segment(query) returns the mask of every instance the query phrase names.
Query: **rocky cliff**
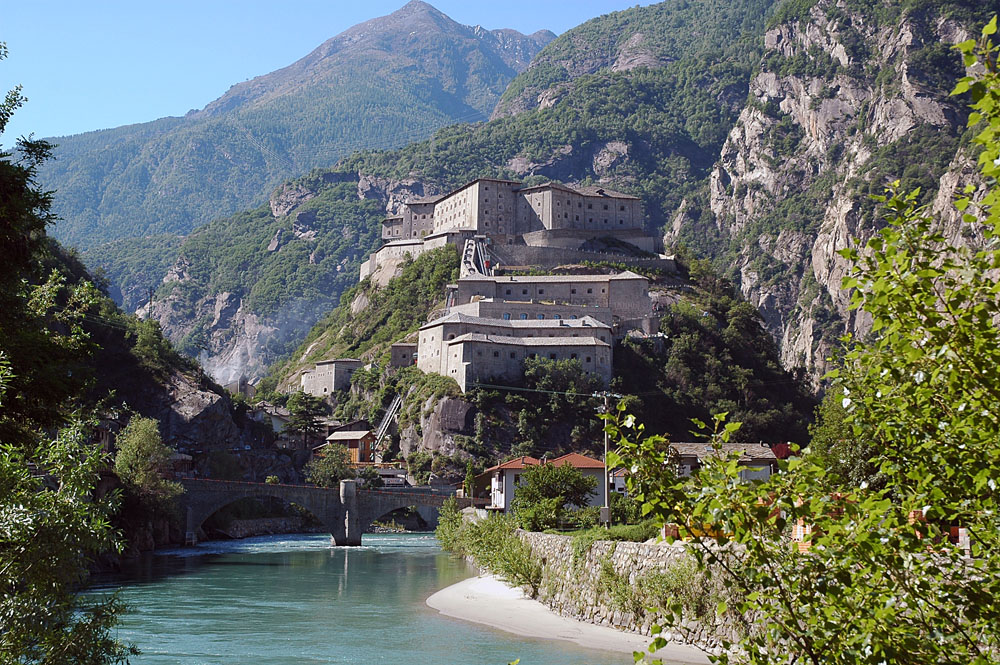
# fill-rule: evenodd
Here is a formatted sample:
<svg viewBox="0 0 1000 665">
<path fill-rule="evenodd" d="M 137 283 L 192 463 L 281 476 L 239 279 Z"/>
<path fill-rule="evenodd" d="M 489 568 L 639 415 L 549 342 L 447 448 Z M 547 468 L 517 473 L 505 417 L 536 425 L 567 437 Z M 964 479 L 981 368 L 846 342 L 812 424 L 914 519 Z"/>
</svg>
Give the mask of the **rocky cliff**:
<svg viewBox="0 0 1000 665">
<path fill-rule="evenodd" d="M 716 254 L 735 275 L 743 295 L 761 311 L 768 329 L 780 344 L 783 365 L 808 367 L 815 380 L 823 374 L 832 345 L 843 332 L 866 334 L 868 322 L 848 310 L 849 296 L 839 288 L 848 266 L 837 250 L 863 244 L 879 226 L 880 211 L 869 198 L 897 178 L 905 190 L 921 186 L 924 200 L 943 212 L 954 189 L 968 181 L 969 161 L 962 148 L 966 100 L 947 95 L 961 70 L 959 57 L 948 46 L 968 38 L 976 18 L 945 5 L 918 4 L 916 9 L 875 14 L 854 2 L 819 1 L 800 15 L 786 15 L 764 34 L 765 57 L 751 84 L 748 102 L 728 136 L 709 181 L 709 203 L 716 230 L 686 219 L 682 208 L 666 232 L 667 241 L 688 240 L 717 231 L 722 241 Z M 959 235 L 956 216 L 951 213 L 951 235 Z"/>
</svg>

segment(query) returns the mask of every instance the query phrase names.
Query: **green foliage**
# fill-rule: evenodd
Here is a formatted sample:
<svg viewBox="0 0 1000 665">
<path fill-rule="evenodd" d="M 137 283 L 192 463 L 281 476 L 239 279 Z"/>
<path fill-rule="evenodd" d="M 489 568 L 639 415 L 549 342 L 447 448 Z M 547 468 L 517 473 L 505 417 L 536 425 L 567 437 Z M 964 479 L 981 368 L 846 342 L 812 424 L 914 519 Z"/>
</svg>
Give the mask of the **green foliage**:
<svg viewBox="0 0 1000 665">
<path fill-rule="evenodd" d="M 321 454 L 317 454 L 305 465 L 304 470 L 308 481 L 322 487 L 338 487 L 341 480 L 347 480 L 355 477 L 354 471 L 351 467 L 349 453 L 346 445 L 332 444 L 324 447 Z"/>
<path fill-rule="evenodd" d="M 62 430 L 54 441 L 40 441 L 36 446 L 16 447 L 5 443 L 0 446 L 0 514 L 4 525 L 0 537 L 0 614 L 3 618 L 0 642 L 4 662 L 32 664 L 69 662 L 90 664 L 121 663 L 138 650 L 122 644 L 114 637 L 116 620 L 124 605 L 115 597 L 95 603 L 81 599 L 76 590 L 86 580 L 89 557 L 118 548 L 110 522 L 113 506 L 109 496 L 95 500 L 94 493 L 105 459 L 88 440 L 83 426 L 77 422 Z M 4 401 L 7 377 L 0 377 L 0 404 Z M 45 475 L 32 475 L 29 464 L 36 465 Z"/>
<path fill-rule="evenodd" d="M 133 417 L 119 433 L 116 440 L 117 451 L 114 462 L 115 473 L 130 492 L 137 496 L 143 503 L 155 509 L 161 509 L 169 507 L 174 498 L 183 493 L 183 488 L 179 483 L 165 479 L 164 475 L 170 470 L 170 456 L 174 451 L 162 442 L 157 421 L 149 418 Z"/>
<path fill-rule="evenodd" d="M 833 377 L 851 436 L 869 446 L 867 463 L 881 474 L 883 486 L 852 485 L 852 476 L 823 468 L 808 457 L 781 462 L 781 472 L 762 483 L 740 483 L 737 459 L 710 459 L 695 477 L 683 481 L 666 477 L 642 430 L 630 416 L 611 424 L 624 463 L 634 465 L 630 482 L 646 513 L 680 524 L 695 536 L 691 548 L 703 572 L 719 577 L 740 600 L 717 611 L 737 611 L 755 627 L 738 645 L 742 660 L 757 663 L 996 663 L 1000 640 L 1000 562 L 997 477 L 1000 473 L 1000 421 L 996 413 L 1000 380 L 1000 288 L 998 284 L 1000 221 L 1000 92 L 994 19 L 982 31 L 982 40 L 959 44 L 967 66 L 980 73 L 960 80 L 955 93 L 969 92 L 974 104 L 970 124 L 979 127 L 980 169 L 986 185 L 977 198 L 961 198 L 955 204 L 978 241 L 975 247 L 953 245 L 938 229 L 938 223 L 919 202 L 920 194 L 891 191 L 880 201 L 888 212 L 887 226 L 862 248 L 842 252 L 854 267 L 842 285 L 851 291 L 852 307 L 872 318 L 872 334 L 868 341 L 845 339 L 847 350 Z M 948 540 L 951 527 L 967 529 L 971 558 Z M 791 525 L 808 527 L 805 553 L 788 541 Z M 730 422 L 719 433 L 724 440 L 739 427 Z M 728 648 L 719 661 L 732 659 Z"/>
<path fill-rule="evenodd" d="M 585 475 L 579 470 L 568 464 L 558 466 L 548 463 L 526 468 L 521 474 L 520 483 L 515 489 L 515 496 L 512 506 L 518 523 L 527 530 L 538 531 L 558 526 L 564 517 L 565 506 L 570 505 L 581 509 L 588 503 L 590 495 L 598 484 L 594 477 Z"/>
<path fill-rule="evenodd" d="M 439 510 L 438 524 L 435 530 L 435 535 L 443 549 L 463 556 L 466 552 L 461 548 L 460 533 L 463 524 L 462 515 L 457 505 L 457 499 L 452 496 L 444 500 Z"/>
<path fill-rule="evenodd" d="M 478 565 L 512 585 L 524 588 L 533 599 L 537 596 L 541 582 L 542 566 L 533 557 L 530 547 L 519 537 L 515 520 L 508 516 L 492 514 L 487 518 L 477 521 L 464 521 L 453 503 L 447 509 L 443 508 L 438 524 L 443 524 L 436 533 L 444 548 L 455 553 L 471 556 Z"/>
<path fill-rule="evenodd" d="M 318 397 L 299 390 L 288 397 L 287 406 L 290 416 L 285 428 L 291 432 L 301 434 L 304 440 L 308 437 L 316 434 L 321 431 L 320 418 L 327 412 L 323 400 Z"/>
<path fill-rule="evenodd" d="M 359 469 L 357 477 L 363 481 L 366 488 L 378 489 L 384 486 L 384 481 L 376 469 L 370 466 L 366 466 Z"/>
<path fill-rule="evenodd" d="M 268 475 L 265 479 L 265 483 L 269 485 L 275 485 L 280 484 L 280 478 L 275 475 Z"/>
<path fill-rule="evenodd" d="M 381 289 L 366 280 L 349 288 L 340 297 L 340 304 L 316 322 L 292 356 L 296 361 L 287 361 L 271 369 L 278 377 L 288 376 L 302 365 L 333 357 L 359 357 L 374 350 L 386 352 L 388 346 L 415 332 L 426 322 L 428 314 L 443 303 L 444 285 L 458 278 L 458 254 L 454 247 L 449 246 L 420 255 L 404 265 L 400 274 Z M 358 297 L 367 299 L 368 305 L 359 312 L 352 311 L 352 304 Z M 351 282 L 357 278 L 352 273 Z"/>
<path fill-rule="evenodd" d="M 629 339 L 617 347 L 615 353 L 616 388 L 627 394 L 644 395 L 636 414 L 652 430 L 666 433 L 675 440 L 690 439 L 690 418 L 708 420 L 713 413 L 726 412 L 743 423 L 742 434 L 746 440 L 785 441 L 805 441 L 809 414 L 814 406 L 814 398 L 801 378 L 782 368 L 775 342 L 763 327 L 761 316 L 753 306 L 739 298 L 731 284 L 719 275 L 705 261 L 693 261 L 690 268 L 691 278 L 698 287 L 698 295 L 668 307 L 662 314 L 660 330 L 666 338 Z"/>
<path fill-rule="evenodd" d="M 86 579 L 90 560 L 96 554 L 119 549 L 110 521 L 114 498 L 95 494 L 107 458 L 90 440 L 73 407 L 84 387 L 90 343 L 81 321 L 98 300 L 97 290 L 90 284 L 69 284 L 62 273 L 46 270 L 48 242 L 44 231 L 52 219 L 50 197 L 36 186 L 37 167 L 48 157 L 48 143 L 21 139 L 14 153 L 0 150 L 0 330 L 0 653 L 4 662 L 31 664 L 72 662 L 93 665 L 123 662 L 137 651 L 114 638 L 117 619 L 123 608 L 117 597 L 95 603 L 82 599 L 76 592 Z M 17 87 L 0 100 L 0 133 L 24 100 Z M 6 46 L 0 41 L 0 61 L 7 56 Z M 53 440 L 44 433 L 59 431 Z"/>
</svg>

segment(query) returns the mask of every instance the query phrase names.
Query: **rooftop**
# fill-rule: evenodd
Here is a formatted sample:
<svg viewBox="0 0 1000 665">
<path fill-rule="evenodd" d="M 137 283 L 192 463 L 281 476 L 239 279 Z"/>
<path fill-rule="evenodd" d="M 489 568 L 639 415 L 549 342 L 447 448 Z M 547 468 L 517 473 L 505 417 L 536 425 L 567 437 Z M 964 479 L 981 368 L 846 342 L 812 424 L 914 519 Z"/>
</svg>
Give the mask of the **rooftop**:
<svg viewBox="0 0 1000 665">
<path fill-rule="evenodd" d="M 601 461 L 578 453 L 570 453 L 549 461 L 550 463 L 557 467 L 563 466 L 568 464 L 578 469 L 587 468 L 596 468 L 603 469 L 605 464 Z"/>
<path fill-rule="evenodd" d="M 596 346 L 611 347 L 608 343 L 591 336 L 581 337 L 527 337 L 492 335 L 479 333 L 466 333 L 444 343 L 451 345 L 472 342 L 480 342 L 511 346 L 542 347 L 577 346 Z"/>
<path fill-rule="evenodd" d="M 330 434 L 326 439 L 326 441 L 346 441 L 362 439 L 371 433 L 371 430 L 361 430 L 359 431 L 337 431 Z"/>
<path fill-rule="evenodd" d="M 546 462 L 558 467 L 568 464 L 579 469 L 591 468 L 596 469 L 603 469 L 604 465 L 602 461 L 577 453 L 570 453 Z M 537 466 L 542 464 L 542 460 L 528 456 L 521 457 L 512 459 L 495 466 L 486 469 L 482 475 L 493 471 L 504 470 L 520 470 L 530 466 Z"/>
<path fill-rule="evenodd" d="M 554 275 L 532 276 L 515 276 L 493 277 L 477 274 L 459 278 L 459 282 L 482 281 L 501 283 L 536 283 L 540 282 L 549 283 L 596 282 L 604 282 L 612 280 L 629 280 L 638 279 L 645 280 L 648 279 L 631 271 L 625 271 L 614 275 Z"/>
<path fill-rule="evenodd" d="M 445 316 L 434 320 L 421 326 L 421 330 L 426 329 L 447 323 L 467 323 L 499 328 L 519 329 L 576 328 L 600 328 L 610 330 L 609 326 L 590 316 L 574 319 L 514 319 L 508 320 L 479 317 L 457 312 L 453 312 Z"/>
<path fill-rule="evenodd" d="M 732 453 L 738 453 L 740 462 L 755 461 L 769 462 L 776 461 L 777 458 L 768 444 L 760 443 L 744 443 L 735 442 L 731 443 L 723 443 L 720 451 L 723 456 Z M 679 442 L 669 444 L 682 457 L 693 457 L 701 459 L 718 454 L 709 442 Z"/>
</svg>

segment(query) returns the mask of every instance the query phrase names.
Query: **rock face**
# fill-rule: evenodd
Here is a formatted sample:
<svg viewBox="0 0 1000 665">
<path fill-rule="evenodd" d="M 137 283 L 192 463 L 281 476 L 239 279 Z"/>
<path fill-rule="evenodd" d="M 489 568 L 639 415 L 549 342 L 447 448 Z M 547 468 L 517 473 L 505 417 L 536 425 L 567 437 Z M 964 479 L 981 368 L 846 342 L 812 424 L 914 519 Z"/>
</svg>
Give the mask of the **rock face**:
<svg viewBox="0 0 1000 665">
<path fill-rule="evenodd" d="M 844 333 L 866 334 L 869 322 L 848 310 L 849 297 L 839 286 L 849 267 L 837 251 L 864 244 L 878 226 L 878 210 L 868 197 L 896 178 L 903 178 L 904 189 L 921 185 L 938 211 L 945 211 L 951 191 L 969 181 L 970 170 L 958 147 L 966 116 L 962 102 L 948 97 L 949 86 L 962 71 L 945 46 L 968 38 L 965 28 L 928 10 L 902 14 L 898 22 L 881 22 L 844 8 L 843 3 L 822 0 L 810 9 L 808 17 L 778 25 L 765 34 L 766 57 L 751 87 L 749 101 L 729 135 L 710 178 L 710 206 L 718 230 L 738 255 L 731 265 L 744 296 L 760 309 L 768 329 L 779 343 L 785 367 L 805 366 L 816 379 L 824 373 L 832 342 Z M 685 227 L 692 223 L 681 209 L 667 229 L 666 242 L 684 237 Z M 958 237 L 957 216 L 949 213 L 949 236 Z"/>
<path fill-rule="evenodd" d="M 251 288 L 239 290 L 217 289 L 214 278 L 207 283 L 196 275 L 205 269 L 186 254 L 183 245 L 180 255 L 162 281 L 172 289 L 138 309 L 139 316 L 156 318 L 169 339 L 187 352 L 196 356 L 208 374 L 224 385 L 244 377 L 252 381 L 261 377 L 285 345 L 295 345 L 324 313 L 336 305 L 340 292 L 313 293 L 301 298 L 283 297 L 278 309 L 263 313 L 254 310 Z M 306 205 L 330 186 L 351 185 L 356 188 L 358 200 L 372 202 L 387 214 L 395 213 L 403 201 L 436 193 L 435 189 L 413 179 L 394 180 L 362 174 L 325 173 L 320 180 L 309 185 L 301 181 L 286 183 L 273 193 L 266 209 L 271 215 L 272 230 L 260 250 L 280 261 L 293 244 L 306 245 L 310 250 L 301 256 L 300 263 L 312 265 L 319 263 L 325 236 L 331 233 L 342 235 L 346 243 L 355 242 L 360 231 L 345 223 L 331 230 L 320 228 L 318 217 L 324 210 Z M 355 275 L 354 261 L 362 255 L 359 249 L 344 257 L 335 267 L 337 274 Z M 389 270 L 379 278 L 387 282 L 394 274 Z"/>
<path fill-rule="evenodd" d="M 447 456 L 455 455 L 459 450 L 455 436 L 470 436 L 474 434 L 474 406 L 460 399 L 445 397 L 439 400 L 428 400 L 421 412 L 420 422 L 411 424 L 400 432 L 400 451 L 403 457 L 419 450 Z"/>
</svg>

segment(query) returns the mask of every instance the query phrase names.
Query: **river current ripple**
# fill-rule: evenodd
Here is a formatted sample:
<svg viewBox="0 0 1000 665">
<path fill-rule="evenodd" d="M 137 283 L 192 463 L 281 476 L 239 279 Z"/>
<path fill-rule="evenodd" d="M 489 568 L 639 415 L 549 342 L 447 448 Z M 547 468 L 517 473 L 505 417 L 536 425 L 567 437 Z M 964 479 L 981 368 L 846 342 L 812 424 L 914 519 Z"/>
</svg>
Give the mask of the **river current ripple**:
<svg viewBox="0 0 1000 665">
<path fill-rule="evenodd" d="M 423 603 L 429 595 L 472 574 L 464 562 L 443 552 L 431 534 L 366 535 L 360 548 L 331 547 L 328 534 L 275 536 L 203 543 L 196 547 L 163 550 L 131 564 L 119 574 L 95 576 L 88 594 L 103 595 L 117 591 L 130 608 L 118 630 L 118 638 L 136 644 L 143 653 L 132 661 L 136 665 L 307 665 L 331 663 L 397 663 L 402 665 L 505 664 L 519 657 L 521 665 L 605 665 L 632 662 L 631 656 L 588 650 L 566 642 L 525 639 L 493 629 L 441 616 Z"/>
</svg>

